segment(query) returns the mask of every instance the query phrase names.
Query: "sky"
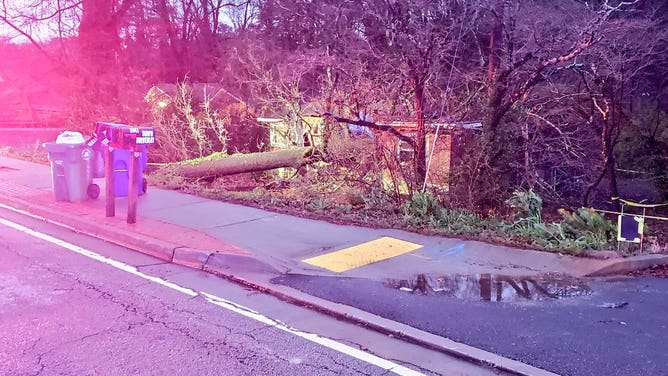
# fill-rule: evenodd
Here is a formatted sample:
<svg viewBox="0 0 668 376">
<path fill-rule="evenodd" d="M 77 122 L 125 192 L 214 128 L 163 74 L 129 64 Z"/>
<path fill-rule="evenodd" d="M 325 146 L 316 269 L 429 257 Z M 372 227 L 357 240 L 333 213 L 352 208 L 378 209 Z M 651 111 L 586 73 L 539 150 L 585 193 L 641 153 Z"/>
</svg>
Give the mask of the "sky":
<svg viewBox="0 0 668 376">
<path fill-rule="evenodd" d="M 51 38 L 58 35 L 58 25 L 57 18 L 53 17 L 47 17 L 56 14 L 55 7 L 56 2 L 41 0 L 0 0 L 0 37 L 9 37 L 12 42 L 17 43 L 21 43 L 28 42 L 28 39 L 8 25 L 6 21 L 10 22 L 25 32 L 31 35 L 33 39 L 42 42 L 46 41 Z M 68 35 L 74 35 L 76 32 L 75 20 L 79 17 L 71 17 L 76 15 L 77 10 L 73 9 L 65 12 L 65 17 L 62 18 L 65 31 Z M 27 17 L 36 18 L 45 18 L 45 21 L 35 22 L 27 22 Z M 66 0 L 60 3 L 67 4 L 70 2 Z"/>
<path fill-rule="evenodd" d="M 29 34 L 37 41 L 44 42 L 59 35 L 58 30 L 58 21 L 57 17 L 51 17 L 55 14 L 58 14 L 56 5 L 60 2 L 63 9 L 74 4 L 78 4 L 79 0 L 61 0 L 58 2 L 54 0 L 0 0 L 0 37 L 10 37 L 13 43 L 21 43 L 28 42 L 28 39 L 7 25 L 2 19 L 4 18 L 16 25 Z M 73 36 L 77 34 L 78 28 L 78 21 L 80 18 L 80 5 L 64 12 L 61 18 L 64 31 L 63 32 L 64 36 Z M 224 11 L 220 15 L 220 22 L 230 26 L 234 25 L 229 15 Z M 26 14 L 32 18 L 43 18 L 47 20 L 37 23 L 30 23 L 26 22 Z"/>
</svg>

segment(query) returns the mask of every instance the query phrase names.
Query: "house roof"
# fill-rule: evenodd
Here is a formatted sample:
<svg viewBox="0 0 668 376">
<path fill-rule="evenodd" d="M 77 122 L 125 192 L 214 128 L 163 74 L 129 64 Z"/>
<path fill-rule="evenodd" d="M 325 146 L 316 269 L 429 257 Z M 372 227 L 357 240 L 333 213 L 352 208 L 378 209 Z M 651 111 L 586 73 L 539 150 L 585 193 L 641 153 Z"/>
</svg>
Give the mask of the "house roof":
<svg viewBox="0 0 668 376">
<path fill-rule="evenodd" d="M 281 118 L 271 117 L 259 117 L 255 119 L 258 120 L 256 121 L 263 123 L 275 123 L 282 122 L 286 119 Z"/>
<path fill-rule="evenodd" d="M 243 103 L 241 99 L 231 93 L 218 83 L 191 83 L 189 86 L 191 90 L 192 99 L 197 102 L 203 102 L 207 99 L 213 101 L 225 101 L 231 98 L 236 102 Z M 152 86 L 148 91 L 145 97 L 146 100 L 152 102 L 162 100 L 169 100 L 177 95 L 179 86 L 177 84 L 167 83 L 159 83 Z"/>
<path fill-rule="evenodd" d="M 437 121 L 433 122 L 425 121 L 425 127 L 432 129 L 458 129 L 481 130 L 483 126 L 482 121 L 454 122 L 447 122 Z M 384 125 L 388 125 L 395 128 L 409 130 L 417 128 L 417 123 L 414 121 L 395 121 L 383 124 Z"/>
<path fill-rule="evenodd" d="M 440 121 L 430 122 L 426 120 L 425 124 L 428 129 L 435 130 L 439 129 L 444 130 L 460 129 L 473 130 L 482 130 L 483 125 L 481 121 L 448 122 Z M 399 130 L 411 131 L 417 128 L 417 123 L 414 121 L 393 121 L 387 122 L 377 121 L 376 124 L 389 126 Z M 263 123 L 276 123 L 284 121 L 284 118 L 272 116 L 273 117 L 258 117 L 256 120 Z M 304 115 L 304 117 L 321 117 L 322 115 L 313 114 L 315 115 Z"/>
</svg>

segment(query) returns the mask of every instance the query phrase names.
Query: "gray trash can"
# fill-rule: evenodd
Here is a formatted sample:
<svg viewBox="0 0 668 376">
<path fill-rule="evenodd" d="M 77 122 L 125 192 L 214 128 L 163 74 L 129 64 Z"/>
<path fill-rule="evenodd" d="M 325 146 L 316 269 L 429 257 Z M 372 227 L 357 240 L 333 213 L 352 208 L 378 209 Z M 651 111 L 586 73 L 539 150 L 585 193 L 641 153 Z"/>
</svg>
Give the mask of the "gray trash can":
<svg viewBox="0 0 668 376">
<path fill-rule="evenodd" d="M 63 132 L 58 137 L 55 143 L 45 143 L 44 146 L 48 153 L 51 166 L 52 184 L 54 191 L 56 201 L 63 201 L 78 202 L 86 200 L 88 198 L 95 198 L 99 197 L 100 189 L 96 184 L 92 183 L 92 162 L 93 152 L 85 143 L 81 133 L 75 132 Z"/>
</svg>

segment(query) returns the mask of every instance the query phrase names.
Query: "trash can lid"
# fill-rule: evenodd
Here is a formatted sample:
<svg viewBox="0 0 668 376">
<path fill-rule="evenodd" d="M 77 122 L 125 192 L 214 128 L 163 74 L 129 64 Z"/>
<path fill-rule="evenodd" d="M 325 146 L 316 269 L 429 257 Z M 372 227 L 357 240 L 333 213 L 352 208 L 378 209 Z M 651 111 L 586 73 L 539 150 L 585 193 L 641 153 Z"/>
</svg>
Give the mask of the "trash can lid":
<svg viewBox="0 0 668 376">
<path fill-rule="evenodd" d="M 79 132 L 67 131 L 65 131 L 58 135 L 58 136 L 56 140 L 56 143 L 61 144 L 81 144 L 85 142 L 83 135 Z"/>
</svg>

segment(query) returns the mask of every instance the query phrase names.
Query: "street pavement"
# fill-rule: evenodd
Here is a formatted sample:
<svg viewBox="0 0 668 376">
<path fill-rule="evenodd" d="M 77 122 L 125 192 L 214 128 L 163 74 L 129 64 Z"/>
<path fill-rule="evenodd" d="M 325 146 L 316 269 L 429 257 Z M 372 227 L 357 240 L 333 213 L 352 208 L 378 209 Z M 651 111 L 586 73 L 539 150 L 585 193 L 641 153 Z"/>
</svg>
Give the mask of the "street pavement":
<svg viewBox="0 0 668 376">
<path fill-rule="evenodd" d="M 398 340 L 388 341 L 381 335 L 284 302 L 265 294 L 249 294 L 245 288 L 196 270 L 165 262 L 159 263 L 152 257 L 57 227 L 52 224 L 0 209 L 2 234 L 0 238 L 0 327 L 0 376 L 34 375 L 279 375 L 387 375 L 388 368 L 405 375 L 431 374 L 423 366 L 431 365 L 430 357 L 438 359 L 449 366 L 440 368 L 446 374 L 476 376 L 494 375 L 493 370 L 474 369 L 467 363 L 432 352 L 429 358 L 415 357 L 415 350 Z M 369 353 L 353 351 L 378 338 L 401 350 L 386 353 L 376 347 L 373 352 L 382 359 L 373 358 Z M 320 335 L 335 330 L 336 346 L 322 341 Z M 305 329 L 307 320 L 318 324 L 317 332 Z M 279 323 L 290 323 L 291 331 Z M 405 352 L 414 354 L 400 360 Z M 272 318 L 260 313 L 270 311 Z M 469 372 L 458 372 L 467 366 Z M 172 285 L 160 283 L 168 279 Z M 354 346 L 344 347 L 343 341 Z"/>
<path fill-rule="evenodd" d="M 303 349 L 303 358 L 313 359 L 318 347 L 304 342 L 289 346 L 284 345 L 294 340 L 279 331 L 266 336 L 258 335 L 265 325 L 241 319 L 235 314 L 216 309 L 190 297 L 137 278 L 131 279 L 122 271 L 61 251 L 52 245 L 30 239 L 28 235 L 4 234 L 0 250 L 4 256 L 0 274 L 3 288 L 1 312 L 3 330 L 0 336 L 0 372 L 4 375 L 54 374 L 108 374 L 195 375 L 216 374 L 224 370 L 230 374 L 312 374 L 312 370 L 297 367 L 283 360 L 292 358 L 294 349 Z M 352 364 L 351 369 L 365 369 L 359 374 L 381 374 L 367 366 Z M 323 367 L 332 374 L 341 373 L 342 367 L 331 362 Z M 49 259 L 38 257 L 48 253 Z M 277 349 L 273 355 L 267 349 Z M 324 356 L 319 362 L 328 360 Z"/>
<path fill-rule="evenodd" d="M 575 277 L 621 273 L 668 261 L 666 255 L 647 255 L 630 258 L 597 259 L 518 249 L 459 239 L 422 235 L 394 229 L 377 229 L 341 225 L 301 218 L 150 187 L 147 193 L 139 198 L 137 223 L 127 224 L 125 220 L 127 198 L 116 198 L 116 217 L 106 218 L 104 197 L 79 203 L 55 202 L 49 166 L 0 156 L 0 207 L 40 218 L 173 263 L 203 270 L 324 312 L 364 324 L 382 331 L 476 362 L 490 364 L 500 369 L 520 374 L 541 374 L 538 368 L 432 333 L 418 325 L 406 325 L 335 299 L 330 295 L 276 280 L 294 275 L 343 281 L 359 280 L 371 283 L 397 283 L 396 289 L 441 291 L 448 287 L 444 276 L 503 276 L 517 282 L 501 281 L 507 286 L 503 292 L 493 291 L 492 283 L 484 299 L 491 300 L 512 295 L 532 294 L 541 289 L 522 282 L 522 278 L 543 276 L 549 273 L 566 274 Z M 361 287 L 357 296 L 365 297 L 365 291 Z M 103 186 L 103 179 L 95 182 Z"/>
<path fill-rule="evenodd" d="M 538 282 L 542 279 L 516 278 L 503 280 L 502 300 L 496 301 L 495 292 L 489 301 L 481 299 L 479 279 L 464 275 L 457 278 L 454 293 L 430 290 L 425 293 L 397 290 L 394 285 L 355 278 L 348 279 L 313 276 L 290 275 L 276 278 L 273 282 L 284 284 L 327 300 L 361 309 L 413 327 L 563 375 L 584 376 L 668 375 L 668 354 L 665 343 L 668 332 L 668 278 L 635 278 L 623 276 L 601 278 L 565 279 L 559 289 L 567 294 L 558 299 L 541 296 L 529 299 L 509 293 L 514 292 L 509 282 L 514 279 L 521 286 L 521 280 Z M 546 277 L 541 284 L 551 289 L 557 286 Z"/>
</svg>

